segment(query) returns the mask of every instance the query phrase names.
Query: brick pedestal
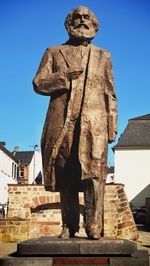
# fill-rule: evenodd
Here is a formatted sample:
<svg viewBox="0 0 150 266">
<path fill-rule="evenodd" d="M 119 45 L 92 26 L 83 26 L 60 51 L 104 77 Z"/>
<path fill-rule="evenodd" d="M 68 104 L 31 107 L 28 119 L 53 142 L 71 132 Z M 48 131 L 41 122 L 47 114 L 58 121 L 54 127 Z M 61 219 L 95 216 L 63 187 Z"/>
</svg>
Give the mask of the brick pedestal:
<svg viewBox="0 0 150 266">
<path fill-rule="evenodd" d="M 9 205 L 7 219 L 0 219 L 0 241 L 4 241 L 8 242 L 11 241 L 18 242 L 27 239 L 43 236 L 56 236 L 60 233 L 61 227 L 60 196 L 58 192 L 49 192 L 45 191 L 44 186 L 38 185 L 9 185 Z M 137 240 L 138 236 L 136 227 L 129 205 L 127 198 L 124 191 L 124 186 L 121 184 L 108 184 L 105 186 L 104 205 L 104 236 L 107 237 L 119 238 L 131 240 Z M 84 208 L 83 193 L 79 193 L 80 203 L 80 232 L 83 237 L 84 235 L 84 227 L 83 218 Z"/>
</svg>

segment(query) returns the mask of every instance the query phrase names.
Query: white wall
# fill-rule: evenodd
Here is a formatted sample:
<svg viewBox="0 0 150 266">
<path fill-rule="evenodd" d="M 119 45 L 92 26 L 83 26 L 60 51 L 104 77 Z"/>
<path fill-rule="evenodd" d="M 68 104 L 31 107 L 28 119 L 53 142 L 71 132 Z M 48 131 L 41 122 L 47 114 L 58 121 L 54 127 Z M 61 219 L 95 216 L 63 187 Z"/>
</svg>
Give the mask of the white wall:
<svg viewBox="0 0 150 266">
<path fill-rule="evenodd" d="M 42 163 L 41 152 L 39 151 L 34 151 L 34 155 L 29 166 L 29 184 L 32 184 L 39 173 L 40 171 L 42 174 Z"/>
<path fill-rule="evenodd" d="M 12 176 L 12 159 L 5 154 L 1 149 L 0 152 L 0 171 L 8 176 Z"/>
<path fill-rule="evenodd" d="M 115 150 L 115 182 L 125 184 L 125 190 L 129 201 L 133 200 L 134 206 L 138 207 L 144 205 L 145 205 L 145 198 L 150 196 L 150 192 L 147 188 L 150 183 L 150 150 Z"/>
<path fill-rule="evenodd" d="M 10 184 L 15 184 L 17 183 L 17 179 L 14 178 L 14 171 L 12 171 L 12 163 L 15 167 L 16 165 L 16 172 L 17 170 L 17 165 L 15 161 L 14 161 L 6 154 L 1 150 L 0 151 L 0 203 L 6 203 L 8 199 L 7 200 L 8 194 L 8 189 L 7 185 Z M 13 173 L 13 177 L 12 175 Z"/>
<path fill-rule="evenodd" d="M 114 182 L 114 173 L 109 173 L 108 175 L 107 173 L 106 182 L 106 183 L 110 183 Z"/>
</svg>

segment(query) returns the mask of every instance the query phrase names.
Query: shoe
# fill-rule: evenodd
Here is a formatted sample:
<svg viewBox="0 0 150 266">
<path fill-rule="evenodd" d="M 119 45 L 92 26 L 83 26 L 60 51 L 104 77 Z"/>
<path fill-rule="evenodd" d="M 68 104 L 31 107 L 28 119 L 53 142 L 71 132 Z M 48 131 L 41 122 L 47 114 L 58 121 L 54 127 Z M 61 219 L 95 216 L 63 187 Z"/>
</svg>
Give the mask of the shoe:
<svg viewBox="0 0 150 266">
<path fill-rule="evenodd" d="M 69 237 L 71 238 L 75 238 L 75 233 L 70 233 Z"/>
<path fill-rule="evenodd" d="M 79 236 L 79 229 L 78 231 L 76 230 L 70 230 L 70 238 L 80 237 Z"/>
<path fill-rule="evenodd" d="M 98 228 L 97 230 L 97 225 L 96 227 L 94 226 L 90 226 L 90 229 L 88 226 L 88 230 L 86 227 L 86 233 L 89 239 L 97 240 L 100 239 L 100 234 Z"/>
<path fill-rule="evenodd" d="M 57 237 L 59 238 L 66 239 L 70 237 L 69 232 L 69 228 L 65 225 L 63 225 L 62 228 L 62 230 L 59 236 Z"/>
<path fill-rule="evenodd" d="M 88 237 L 88 239 L 92 240 L 96 240 L 100 239 L 100 235 L 96 234 L 89 234 Z"/>
</svg>

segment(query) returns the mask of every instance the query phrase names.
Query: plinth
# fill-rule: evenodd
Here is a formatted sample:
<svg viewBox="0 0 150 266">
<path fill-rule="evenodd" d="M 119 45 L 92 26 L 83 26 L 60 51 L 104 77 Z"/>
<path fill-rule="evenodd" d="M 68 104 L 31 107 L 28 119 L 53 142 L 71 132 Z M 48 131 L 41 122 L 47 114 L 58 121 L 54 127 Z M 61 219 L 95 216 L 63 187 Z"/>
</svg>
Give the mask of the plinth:
<svg viewBox="0 0 150 266">
<path fill-rule="evenodd" d="M 64 265 L 68 266 L 75 265 L 81 266 L 90 265 L 95 266 L 97 265 L 104 266 L 102 265 L 119 266 L 135 265 L 140 266 L 148 266 L 148 253 L 145 251 L 138 250 L 136 244 L 130 241 L 126 240 L 106 238 L 102 238 L 99 240 L 89 240 L 85 238 L 60 239 L 56 237 L 41 237 L 39 238 L 27 240 L 18 244 L 16 254 L 13 254 L 6 257 L 0 258 L 0 265 L 5 266 L 19 266 L 17 265 L 26 266 L 34 265 L 39 266 L 59 266 Z"/>
<path fill-rule="evenodd" d="M 104 255 L 102 254 L 109 255 L 130 255 L 134 254 L 137 250 L 136 244 L 130 241 L 126 240 L 115 239 L 107 238 L 102 238 L 99 240 L 89 240 L 85 238 L 60 239 L 55 237 L 39 237 L 41 238 L 27 240 L 19 244 L 18 245 L 18 255 L 24 256 L 33 255 L 88 255 Z"/>
</svg>

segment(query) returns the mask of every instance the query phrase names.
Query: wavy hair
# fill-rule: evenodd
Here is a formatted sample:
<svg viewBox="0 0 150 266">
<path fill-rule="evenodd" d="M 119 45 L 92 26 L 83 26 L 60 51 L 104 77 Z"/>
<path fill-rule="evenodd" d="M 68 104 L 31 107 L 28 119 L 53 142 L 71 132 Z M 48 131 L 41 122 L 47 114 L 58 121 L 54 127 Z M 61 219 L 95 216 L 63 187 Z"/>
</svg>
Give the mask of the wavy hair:
<svg viewBox="0 0 150 266">
<path fill-rule="evenodd" d="M 76 8 L 70 11 L 70 12 L 67 16 L 64 23 L 65 27 L 67 30 L 68 31 L 69 31 L 69 27 L 72 25 L 72 21 L 76 11 L 80 8 L 86 8 L 88 10 L 92 20 L 93 24 L 94 27 L 96 32 L 99 30 L 99 24 L 98 20 L 94 14 L 91 10 L 84 6 L 80 6 Z"/>
</svg>

